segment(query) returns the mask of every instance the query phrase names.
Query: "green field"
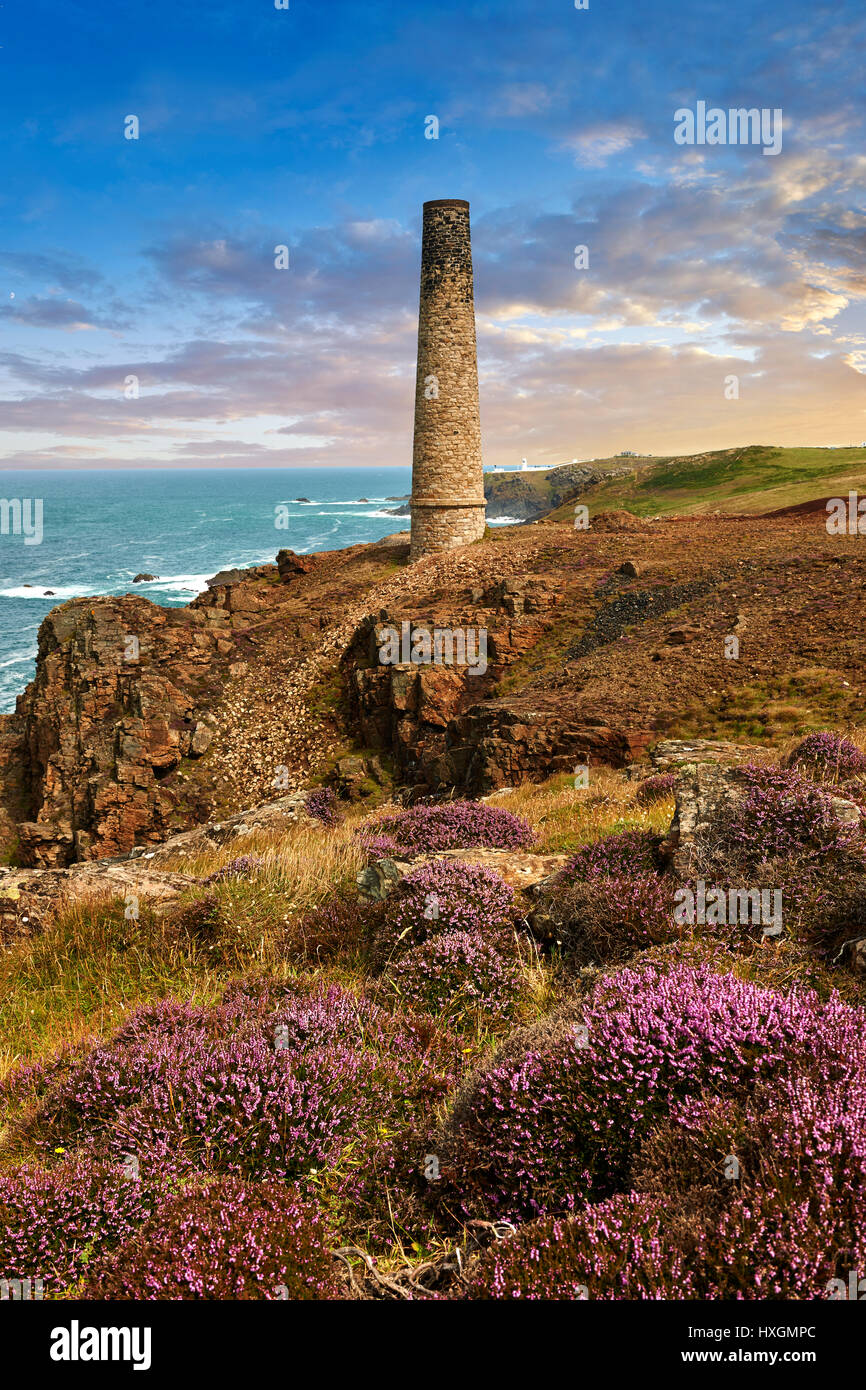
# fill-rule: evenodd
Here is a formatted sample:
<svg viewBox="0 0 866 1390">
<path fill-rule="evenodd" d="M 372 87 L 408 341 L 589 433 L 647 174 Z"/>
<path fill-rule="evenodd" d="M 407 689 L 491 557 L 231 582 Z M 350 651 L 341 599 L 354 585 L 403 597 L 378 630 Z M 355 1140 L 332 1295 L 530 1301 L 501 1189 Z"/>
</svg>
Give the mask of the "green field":
<svg viewBox="0 0 866 1390">
<path fill-rule="evenodd" d="M 866 448 L 783 448 L 758 444 L 690 456 L 659 458 L 646 465 L 638 459 L 634 476 L 599 484 L 586 493 L 585 500 L 592 514 L 605 510 L 624 509 L 640 516 L 707 513 L 718 510 L 727 513 L 763 513 L 829 495 L 844 496 L 849 489 L 866 492 Z M 557 519 L 572 515 L 573 503 L 567 503 L 551 514 Z M 597 461 L 601 467 L 623 460 Z"/>
</svg>

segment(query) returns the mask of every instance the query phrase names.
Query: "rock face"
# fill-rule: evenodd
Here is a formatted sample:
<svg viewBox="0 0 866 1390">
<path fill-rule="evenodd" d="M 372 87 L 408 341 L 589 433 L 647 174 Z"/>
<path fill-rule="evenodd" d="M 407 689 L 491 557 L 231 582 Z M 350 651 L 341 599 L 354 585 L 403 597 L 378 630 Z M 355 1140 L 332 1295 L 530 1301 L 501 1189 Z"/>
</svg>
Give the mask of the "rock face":
<svg viewBox="0 0 866 1390">
<path fill-rule="evenodd" d="M 195 884 L 196 880 L 183 874 L 157 871 L 137 860 L 120 863 L 81 864 L 66 869 L 46 870 L 32 869 L 0 870 L 0 946 L 23 936 L 37 935 L 55 915 L 60 905 L 119 896 L 129 900 L 161 905 L 174 901 L 181 893 Z"/>
<path fill-rule="evenodd" d="M 450 859 L 487 868 L 499 874 L 516 892 L 530 894 L 545 880 L 559 872 L 571 858 L 568 854 L 536 854 L 505 850 L 474 848 L 439 851 L 436 855 L 419 855 L 410 860 L 383 858 L 368 866 L 359 875 L 357 881 L 361 893 L 375 901 L 383 901 L 408 873 L 415 871 L 431 860 Z"/>
<path fill-rule="evenodd" d="M 289 549 L 283 549 L 278 552 L 276 559 L 277 568 L 281 580 L 287 583 L 293 576 L 311 573 L 315 568 L 319 557 L 315 555 L 299 555 Z"/>
<path fill-rule="evenodd" d="M 764 750 L 754 746 L 739 745 L 726 741 L 695 739 L 691 740 L 661 740 L 654 747 L 650 757 L 653 766 L 658 772 L 670 771 L 691 763 L 706 763 L 724 765 L 733 765 L 757 760 Z"/>
<path fill-rule="evenodd" d="M 183 781 L 172 777 L 186 758 L 201 757 L 214 737 L 210 711 L 225 681 L 233 643 L 231 611 L 226 589 L 218 589 L 185 609 L 162 608 L 135 597 L 99 600 L 75 599 L 51 611 L 40 628 L 37 674 L 4 736 L 0 765 L 18 768 L 18 783 L 13 789 L 17 817 L 18 863 L 55 869 L 77 861 L 127 853 L 139 841 L 159 841 L 190 820 L 189 808 L 183 804 Z"/>
<path fill-rule="evenodd" d="M 535 473 L 510 472 L 487 474 L 484 483 L 488 518 L 512 517 L 523 520 L 537 519 L 566 502 L 578 499 L 604 481 L 633 475 L 634 470 L 630 468 L 604 468 L 588 464 L 568 464 Z"/>
<path fill-rule="evenodd" d="M 680 879 L 712 874 L 714 867 L 715 828 L 725 819 L 728 811 L 744 794 L 745 786 L 742 775 L 737 768 L 702 763 L 684 766 L 675 790 L 676 808 L 670 828 L 661 848 L 662 855 Z M 857 823 L 861 817 L 860 807 L 843 797 L 833 797 L 831 807 L 839 825 Z"/>
<path fill-rule="evenodd" d="M 642 755 L 652 734 L 649 729 L 609 727 L 603 719 L 576 720 L 554 695 L 526 700 L 489 698 L 489 691 L 510 667 L 531 652 L 557 617 L 561 592 L 551 577 L 539 575 L 501 580 L 470 595 L 477 609 L 470 632 L 486 632 L 486 671 L 467 664 L 402 663 L 380 664 L 380 654 L 389 631 L 399 631 L 400 621 L 383 612 L 377 620 L 369 616 L 357 629 L 346 658 L 352 712 L 365 747 L 389 751 L 395 762 L 399 780 L 413 784 L 417 794 L 454 788 L 476 795 L 525 780 L 541 780 L 555 772 L 568 772 L 587 760 L 622 767 Z M 409 631 L 436 631 L 435 613 L 425 620 L 412 619 Z"/>
</svg>

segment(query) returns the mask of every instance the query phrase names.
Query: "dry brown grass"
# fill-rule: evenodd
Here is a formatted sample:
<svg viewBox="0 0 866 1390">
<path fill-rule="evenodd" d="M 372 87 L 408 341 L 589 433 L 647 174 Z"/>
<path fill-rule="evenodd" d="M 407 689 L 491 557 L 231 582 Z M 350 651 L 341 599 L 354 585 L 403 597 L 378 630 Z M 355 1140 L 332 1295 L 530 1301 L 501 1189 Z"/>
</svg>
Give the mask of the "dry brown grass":
<svg viewBox="0 0 866 1390">
<path fill-rule="evenodd" d="M 541 853 L 569 851 L 620 829 L 667 830 L 675 807 L 671 796 L 650 807 L 641 806 L 635 799 L 639 783 L 627 780 L 622 772 L 600 766 L 590 768 L 588 788 L 575 788 L 571 776 L 558 776 L 540 784 L 525 784 L 517 788 L 492 794 L 490 803 L 524 817 L 537 831 L 538 841 L 534 848 Z"/>
</svg>

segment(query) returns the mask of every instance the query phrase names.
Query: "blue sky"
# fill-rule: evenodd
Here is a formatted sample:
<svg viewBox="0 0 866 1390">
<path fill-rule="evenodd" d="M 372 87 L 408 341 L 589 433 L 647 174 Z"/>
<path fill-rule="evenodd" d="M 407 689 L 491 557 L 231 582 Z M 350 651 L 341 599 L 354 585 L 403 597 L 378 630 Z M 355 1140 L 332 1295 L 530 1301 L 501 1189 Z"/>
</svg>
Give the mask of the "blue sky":
<svg viewBox="0 0 866 1390">
<path fill-rule="evenodd" d="M 631 448 L 671 454 L 744 443 L 843 444 L 866 439 L 866 170 L 862 76 L 866 15 L 862 2 L 593 0 L 580 12 L 570 0 L 380 4 L 356 0 L 222 3 L 6 2 L 0 9 L 0 116 L 4 153 L 0 201 L 0 461 L 5 467 L 266 466 L 408 463 L 411 440 L 421 202 L 430 197 L 468 197 L 472 207 L 485 457 L 489 463 L 553 463 Z M 697 104 L 782 110 L 783 150 L 774 157 L 751 145 L 677 146 L 674 111 Z M 290 269 L 274 268 L 274 246 L 289 246 Z M 123 138 L 127 116 L 139 118 L 139 139 Z M 574 246 L 588 247 L 589 266 L 575 269 Z M 424 138 L 429 115 L 439 119 L 439 139 Z"/>
</svg>

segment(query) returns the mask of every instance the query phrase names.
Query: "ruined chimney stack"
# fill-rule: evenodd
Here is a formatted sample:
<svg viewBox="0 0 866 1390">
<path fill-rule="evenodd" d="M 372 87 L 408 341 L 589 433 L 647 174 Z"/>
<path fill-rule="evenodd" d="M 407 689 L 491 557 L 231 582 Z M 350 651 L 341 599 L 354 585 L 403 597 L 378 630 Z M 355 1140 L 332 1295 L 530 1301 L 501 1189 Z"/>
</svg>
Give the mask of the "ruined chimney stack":
<svg viewBox="0 0 866 1390">
<path fill-rule="evenodd" d="M 435 200 L 424 203 L 411 507 L 411 537 L 410 560 L 475 541 L 484 534 L 485 521 L 469 210 L 466 200 Z"/>
</svg>

